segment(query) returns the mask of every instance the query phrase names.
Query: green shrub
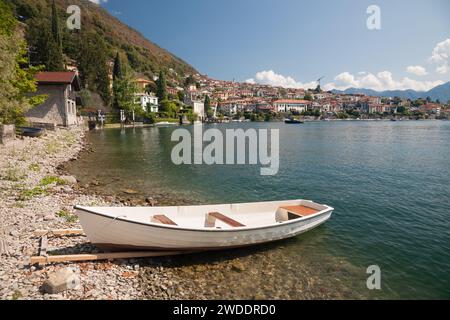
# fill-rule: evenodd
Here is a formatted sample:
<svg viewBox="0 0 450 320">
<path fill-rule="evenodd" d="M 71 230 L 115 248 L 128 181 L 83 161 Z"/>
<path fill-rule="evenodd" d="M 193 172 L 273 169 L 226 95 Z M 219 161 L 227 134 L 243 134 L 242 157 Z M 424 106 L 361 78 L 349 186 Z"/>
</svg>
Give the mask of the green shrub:
<svg viewBox="0 0 450 320">
<path fill-rule="evenodd" d="M 3 181 L 4 180 L 16 182 L 26 178 L 26 174 L 18 167 L 9 165 L 2 176 Z"/>
<path fill-rule="evenodd" d="M 35 197 L 47 195 L 47 191 L 44 188 L 40 187 L 34 187 L 36 188 L 28 189 L 24 189 L 20 192 L 18 200 L 23 201 L 30 200 Z"/>
<path fill-rule="evenodd" d="M 45 187 L 53 184 L 60 185 L 65 185 L 66 183 L 66 181 L 58 177 L 52 176 L 48 176 L 44 178 L 43 178 L 40 183 L 39 185 L 43 187 Z"/>
<path fill-rule="evenodd" d="M 36 172 L 40 172 L 41 168 L 39 164 L 35 163 L 34 164 L 30 164 L 28 168 L 28 170 Z"/>
<path fill-rule="evenodd" d="M 77 216 L 73 215 L 65 210 L 60 210 L 56 215 L 61 218 L 63 218 L 69 223 L 74 223 L 78 220 Z"/>
</svg>

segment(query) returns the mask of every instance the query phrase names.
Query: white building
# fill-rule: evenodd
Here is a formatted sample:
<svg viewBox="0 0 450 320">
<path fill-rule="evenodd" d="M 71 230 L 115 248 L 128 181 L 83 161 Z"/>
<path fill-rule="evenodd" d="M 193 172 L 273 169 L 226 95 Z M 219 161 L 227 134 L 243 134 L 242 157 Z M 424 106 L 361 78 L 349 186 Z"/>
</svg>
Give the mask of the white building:
<svg viewBox="0 0 450 320">
<path fill-rule="evenodd" d="M 136 97 L 136 103 L 142 105 L 143 109 L 149 112 L 157 112 L 159 111 L 158 104 L 159 102 L 157 97 L 151 94 L 143 93 L 139 93 L 135 95 Z"/>
<path fill-rule="evenodd" d="M 302 112 L 307 111 L 310 101 L 304 100 L 278 100 L 273 103 L 275 111 L 278 112 L 288 112 L 293 111 L 301 113 Z"/>
<path fill-rule="evenodd" d="M 205 109 L 205 105 L 203 101 L 191 99 L 190 100 L 187 96 L 185 99 L 185 104 L 192 107 L 193 113 L 197 114 L 199 118 L 198 120 L 201 121 L 206 117 Z"/>
<path fill-rule="evenodd" d="M 223 103 L 225 104 L 221 104 L 219 108 L 220 112 L 225 115 L 233 115 L 237 114 L 238 110 L 238 108 L 237 104 L 233 103 Z"/>
<path fill-rule="evenodd" d="M 205 117 L 205 106 L 203 101 L 193 100 L 195 101 L 192 101 L 193 112 L 198 115 L 200 121 L 202 121 Z"/>
</svg>

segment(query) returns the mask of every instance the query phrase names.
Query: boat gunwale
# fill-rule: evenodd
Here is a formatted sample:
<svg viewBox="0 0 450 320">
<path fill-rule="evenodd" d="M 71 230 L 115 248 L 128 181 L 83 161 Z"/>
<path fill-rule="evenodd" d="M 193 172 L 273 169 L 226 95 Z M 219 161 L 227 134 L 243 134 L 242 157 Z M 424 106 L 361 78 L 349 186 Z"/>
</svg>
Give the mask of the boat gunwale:
<svg viewBox="0 0 450 320">
<path fill-rule="evenodd" d="M 287 226 L 295 224 L 299 222 L 307 221 L 319 216 L 323 215 L 327 213 L 332 213 L 335 209 L 327 205 L 317 203 L 310 201 L 315 204 L 325 206 L 326 209 L 317 212 L 317 213 L 296 219 L 259 227 L 243 227 L 228 229 L 221 229 L 191 228 L 187 228 L 180 226 L 176 226 L 160 224 L 149 222 L 141 222 L 122 217 L 120 216 L 116 217 L 106 214 L 98 212 L 77 205 L 73 207 L 76 210 L 82 211 L 99 216 L 112 220 L 146 226 L 178 231 L 203 232 L 216 232 L 220 233 L 231 232 L 254 231 L 259 230 L 270 229 L 282 226 Z M 295 201 L 309 201 L 307 200 L 292 200 Z M 253 204 L 251 203 L 241 203 L 244 204 Z M 270 201 L 265 203 L 271 203 Z M 189 207 L 195 207 L 194 205 Z M 161 208 L 166 208 L 164 207 L 158 207 Z"/>
</svg>

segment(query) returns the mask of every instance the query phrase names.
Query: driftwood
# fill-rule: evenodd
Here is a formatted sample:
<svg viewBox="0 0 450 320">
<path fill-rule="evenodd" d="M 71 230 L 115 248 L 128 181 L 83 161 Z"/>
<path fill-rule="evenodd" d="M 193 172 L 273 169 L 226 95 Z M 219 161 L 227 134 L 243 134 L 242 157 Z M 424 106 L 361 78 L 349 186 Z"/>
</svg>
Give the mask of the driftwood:
<svg viewBox="0 0 450 320">
<path fill-rule="evenodd" d="M 137 258 L 156 257 L 171 256 L 187 254 L 193 252 L 177 252 L 173 251 L 165 252 L 157 252 L 146 251 L 142 252 L 129 252 L 109 253 L 87 254 L 66 255 L 52 256 L 35 256 L 30 258 L 30 265 L 34 265 L 36 264 L 43 265 L 53 263 L 82 262 L 107 260 L 126 259 Z"/>
<path fill-rule="evenodd" d="M 38 264 L 42 266 L 53 263 L 83 262 L 90 261 L 110 260 L 123 259 L 140 258 L 153 257 L 172 256 L 192 253 L 194 252 L 176 251 L 148 251 L 138 252 L 134 251 L 128 252 L 114 252 L 108 253 L 86 254 L 62 255 L 57 255 L 53 256 L 47 252 L 48 240 L 49 237 L 85 236 L 83 230 L 75 229 L 59 229 L 57 230 L 38 230 L 34 232 L 34 236 L 39 237 L 40 241 L 39 246 L 39 251 L 38 256 L 32 256 L 30 259 L 30 265 Z"/>
<path fill-rule="evenodd" d="M 34 232 L 34 236 L 39 237 L 46 236 L 51 237 L 55 237 L 76 236 L 81 236 L 85 235 L 83 230 L 79 229 L 57 229 L 55 230 L 37 230 Z"/>
<path fill-rule="evenodd" d="M 9 247 L 6 238 L 7 231 L 6 228 L 2 228 L 4 229 L 0 229 L 0 257 L 3 255 L 9 255 Z"/>
<path fill-rule="evenodd" d="M 5 255 L 9 255 L 9 249 L 7 241 L 3 238 L 5 237 L 0 237 L 0 256 Z"/>
</svg>

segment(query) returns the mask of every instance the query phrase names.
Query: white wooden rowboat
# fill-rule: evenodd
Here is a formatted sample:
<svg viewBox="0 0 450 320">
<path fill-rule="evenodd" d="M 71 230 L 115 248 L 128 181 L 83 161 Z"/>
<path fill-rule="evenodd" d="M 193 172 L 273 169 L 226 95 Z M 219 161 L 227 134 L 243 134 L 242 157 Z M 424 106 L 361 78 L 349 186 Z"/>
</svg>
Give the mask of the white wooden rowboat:
<svg viewBox="0 0 450 320">
<path fill-rule="evenodd" d="M 334 208 L 305 200 L 285 201 L 195 206 L 165 207 L 87 207 L 79 206 L 75 207 L 84 231 L 91 242 L 102 249 L 111 250 L 171 250 L 184 251 L 213 250 L 255 245 L 293 237 L 312 229 L 326 222 L 331 216 Z"/>
</svg>

